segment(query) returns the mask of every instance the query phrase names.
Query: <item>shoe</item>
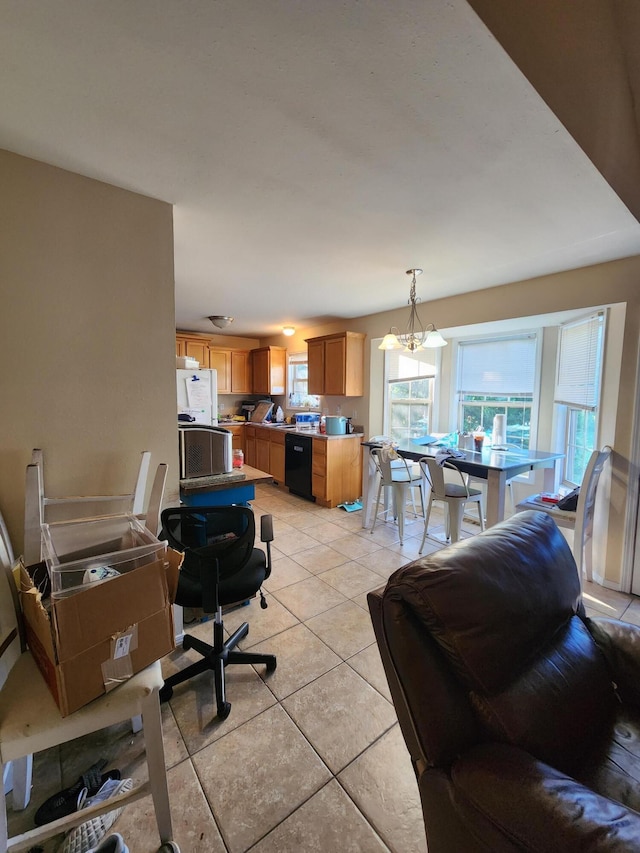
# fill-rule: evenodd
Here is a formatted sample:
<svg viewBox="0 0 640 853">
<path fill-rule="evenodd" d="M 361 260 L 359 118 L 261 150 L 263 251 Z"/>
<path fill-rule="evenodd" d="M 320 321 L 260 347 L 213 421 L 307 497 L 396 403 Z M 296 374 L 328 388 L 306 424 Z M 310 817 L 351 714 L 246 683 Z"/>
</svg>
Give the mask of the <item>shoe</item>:
<svg viewBox="0 0 640 853">
<path fill-rule="evenodd" d="M 87 853 L 129 853 L 129 849 L 125 843 L 123 837 L 118 833 L 114 833 L 104 838 L 102 842 L 96 847 L 90 849 Z"/>
<path fill-rule="evenodd" d="M 69 831 L 56 853 L 86 853 L 96 847 L 107 834 L 113 824 L 123 811 L 125 806 L 120 806 L 114 810 L 90 819 Z M 129 778 L 122 780 L 108 780 L 93 797 L 86 799 L 83 804 L 84 808 L 94 805 L 131 790 L 133 786 L 133 780 Z"/>
<path fill-rule="evenodd" d="M 120 770 L 111 770 L 104 774 L 100 772 L 107 763 L 106 759 L 100 759 L 83 774 L 74 785 L 61 791 L 49 798 L 39 807 L 34 816 L 34 821 L 37 827 L 71 814 L 80 808 L 85 798 L 94 796 L 107 780 L 120 779 Z"/>
</svg>

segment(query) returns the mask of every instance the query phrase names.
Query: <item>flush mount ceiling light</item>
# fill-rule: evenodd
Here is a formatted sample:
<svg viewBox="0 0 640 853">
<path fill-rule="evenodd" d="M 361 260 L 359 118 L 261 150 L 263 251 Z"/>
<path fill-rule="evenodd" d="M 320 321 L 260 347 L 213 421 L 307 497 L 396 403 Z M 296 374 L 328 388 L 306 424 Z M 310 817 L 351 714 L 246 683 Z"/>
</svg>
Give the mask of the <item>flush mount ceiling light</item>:
<svg viewBox="0 0 640 853">
<path fill-rule="evenodd" d="M 416 276 L 422 274 L 423 269 L 415 268 L 406 271 L 406 274 L 412 276 L 409 300 L 410 312 L 406 329 L 403 334 L 395 327 L 391 327 L 390 331 L 383 339 L 378 349 L 385 350 L 402 350 L 412 352 L 420 348 L 435 348 L 448 345 L 433 323 L 425 328 L 420 321 L 417 311 L 417 305 L 421 300 L 416 297 Z"/>
<path fill-rule="evenodd" d="M 232 323 L 234 318 L 229 316 L 218 315 L 214 315 L 207 318 L 212 322 L 212 324 L 218 328 L 222 329 L 228 327 Z"/>
<path fill-rule="evenodd" d="M 295 333 L 295 327 L 290 325 L 287 325 L 282 327 L 282 334 L 289 337 L 294 335 Z"/>
</svg>

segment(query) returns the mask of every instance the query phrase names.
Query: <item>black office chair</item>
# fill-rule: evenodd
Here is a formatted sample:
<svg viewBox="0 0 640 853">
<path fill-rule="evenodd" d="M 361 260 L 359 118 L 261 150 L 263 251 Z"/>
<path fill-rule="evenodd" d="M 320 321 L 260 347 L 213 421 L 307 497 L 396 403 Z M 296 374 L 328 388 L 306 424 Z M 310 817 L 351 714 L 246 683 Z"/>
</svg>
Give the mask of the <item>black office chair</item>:
<svg viewBox="0 0 640 853">
<path fill-rule="evenodd" d="M 164 509 L 161 515 L 162 535 L 174 549 L 185 553 L 175 600 L 178 605 L 203 609 L 205 613 L 215 613 L 212 646 L 190 635 L 184 635 L 183 649 L 195 649 L 204 658 L 165 680 L 160 693 L 161 702 L 169 700 L 173 693 L 173 687 L 209 669 L 213 670 L 218 717 L 223 720 L 230 714 L 231 704 L 226 701 L 224 669 L 228 664 L 266 664 L 267 672 L 276 670 L 276 656 L 234 651 L 235 646 L 248 634 L 249 626 L 245 621 L 225 643 L 221 607 L 244 602 L 260 592 L 261 607 L 266 608 L 267 604 L 260 587 L 271 572 L 270 544 L 273 539 L 272 516 L 266 515 L 261 517 L 261 541 L 266 542 L 266 553 L 254 547 L 255 525 L 253 510 L 244 506 L 228 506 L 180 507 Z"/>
</svg>

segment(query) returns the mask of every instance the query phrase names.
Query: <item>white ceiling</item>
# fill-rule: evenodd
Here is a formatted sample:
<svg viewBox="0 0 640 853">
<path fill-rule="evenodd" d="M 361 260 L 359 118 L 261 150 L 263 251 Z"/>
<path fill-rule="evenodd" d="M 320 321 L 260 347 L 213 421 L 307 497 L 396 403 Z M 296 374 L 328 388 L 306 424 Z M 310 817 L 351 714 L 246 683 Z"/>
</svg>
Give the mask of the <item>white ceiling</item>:
<svg viewBox="0 0 640 853">
<path fill-rule="evenodd" d="M 320 0 L 92 0 L 0 0 L 0 147 L 174 203 L 177 327 L 212 332 L 208 314 L 230 314 L 236 318 L 228 333 L 253 336 L 277 333 L 284 321 L 305 326 L 331 318 L 348 318 L 400 307 L 408 300 L 407 267 L 423 267 L 417 289 L 422 301 L 640 253 L 640 226 L 463 0 Z"/>
</svg>

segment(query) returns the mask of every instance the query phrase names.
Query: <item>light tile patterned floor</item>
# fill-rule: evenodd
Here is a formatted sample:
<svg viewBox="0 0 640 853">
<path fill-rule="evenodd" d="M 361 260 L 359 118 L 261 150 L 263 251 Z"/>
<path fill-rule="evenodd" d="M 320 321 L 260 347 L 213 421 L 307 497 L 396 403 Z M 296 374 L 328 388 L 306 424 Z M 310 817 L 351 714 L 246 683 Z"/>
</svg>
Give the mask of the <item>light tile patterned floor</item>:
<svg viewBox="0 0 640 853">
<path fill-rule="evenodd" d="M 263 611 L 256 602 L 225 614 L 225 628 L 231 631 L 246 619 L 251 629 L 241 647 L 277 654 L 278 668 L 267 677 L 263 667 L 228 667 L 226 696 L 233 706 L 229 718 L 217 723 L 210 673 L 177 688 L 170 703 L 162 707 L 166 753 L 175 837 L 183 853 L 276 853 L 326 851 L 426 853 L 422 815 L 413 771 L 396 719 L 367 611 L 366 592 L 382 585 L 394 570 L 417 557 L 423 521 L 406 519 L 404 545 L 399 544 L 396 525 L 379 523 L 373 534 L 362 528 L 362 513 L 320 508 L 273 486 L 259 486 L 253 506 L 257 516 L 269 512 L 274 518 L 273 574 L 264 585 L 269 607 Z M 9 815 L 11 831 L 31 826 L 33 811 L 47 796 L 72 783 L 100 755 L 136 781 L 144 779 L 143 739 L 124 724 L 94 736 L 36 756 L 32 802 L 26 812 Z M 131 853 L 154 853 L 159 846 L 149 797 L 128 807 L 113 827 L 126 838 Z M 586 583 L 585 599 L 589 613 L 612 615 L 640 625 L 640 600 Z M 439 549 L 444 543 L 443 517 L 434 510 L 424 554 Z M 162 662 L 165 675 L 183 667 L 195 654 L 177 649 Z M 209 640 L 212 622 L 189 625 L 188 631 Z M 464 523 L 463 536 L 478 533 L 477 524 Z M 53 853 L 58 843 L 50 843 L 43 853 Z"/>
</svg>

